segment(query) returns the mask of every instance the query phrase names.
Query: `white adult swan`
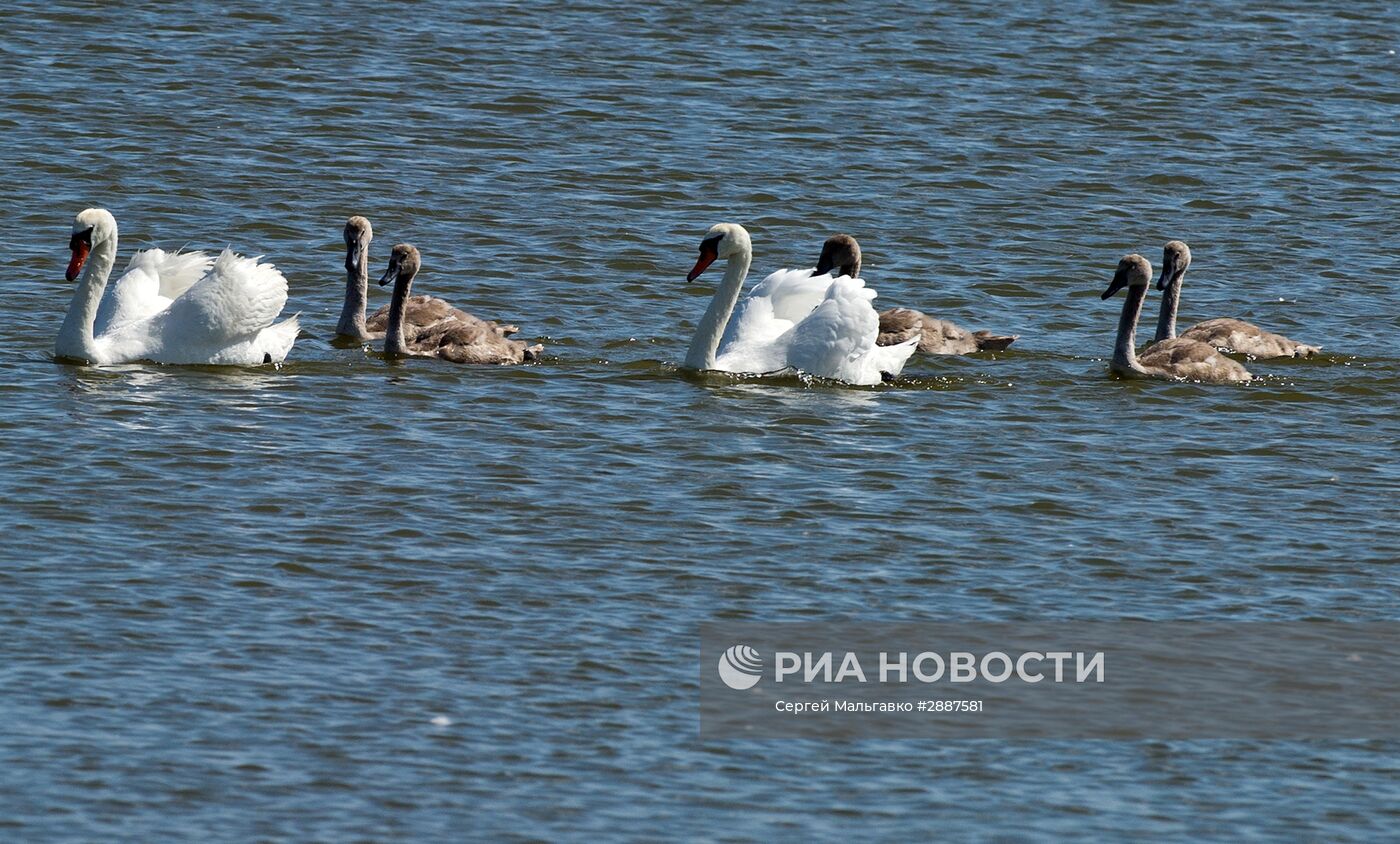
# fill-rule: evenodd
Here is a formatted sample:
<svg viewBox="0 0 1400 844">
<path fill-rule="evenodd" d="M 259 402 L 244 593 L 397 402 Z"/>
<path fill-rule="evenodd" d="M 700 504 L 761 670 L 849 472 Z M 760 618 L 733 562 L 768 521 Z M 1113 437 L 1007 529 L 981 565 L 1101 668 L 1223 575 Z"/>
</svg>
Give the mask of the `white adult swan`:
<svg viewBox="0 0 1400 844">
<path fill-rule="evenodd" d="M 336 330 L 339 337 L 361 343 L 384 338 L 390 309 L 387 304 L 366 319 L 369 247 L 374 231 L 369 220 L 362 216 L 352 216 L 347 220 L 344 230 L 347 279 L 345 300 Z M 419 295 L 408 297 L 404 303 L 403 328 L 406 337 L 411 340 L 421 332 L 448 320 L 472 324 L 488 325 L 505 336 L 518 332 L 518 327 L 486 321 L 453 306 L 439 298 Z"/>
<path fill-rule="evenodd" d="M 130 272 L 119 281 L 119 294 L 104 302 L 103 292 L 115 261 L 118 238 L 116 219 L 105 209 L 87 209 L 76 215 L 70 241 L 71 259 L 65 276 L 70 282 L 81 277 L 54 346 L 57 357 L 100 365 L 144 361 L 171 364 L 258 364 L 284 361 L 299 331 L 297 316 L 274 324 L 287 299 L 287 281 L 273 266 L 240 257 L 226 249 L 210 266 L 204 257 L 181 264 L 168 285 L 158 271 L 154 294 L 147 278 L 144 292 L 128 295 L 126 284 Z M 185 283 L 193 274 L 192 268 L 207 269 L 198 280 Z"/>
<path fill-rule="evenodd" d="M 893 346 L 912 338 L 918 338 L 918 351 L 923 354 L 940 355 L 965 355 L 985 351 L 998 351 L 1006 349 L 1017 339 L 1019 335 L 995 335 L 988 331 L 970 331 L 949 321 L 931 317 L 917 310 L 906 308 L 894 308 L 879 312 L 879 327 L 878 346 Z M 859 278 L 862 256 L 860 246 L 853 236 L 839 234 L 828 238 L 824 244 L 816 269 L 817 273 L 833 272 Z"/>
<path fill-rule="evenodd" d="M 1123 257 L 1108 288 L 1100 297 L 1106 301 L 1126 285 L 1128 292 L 1120 317 L 1114 352 L 1110 368 L 1114 373 L 1131 378 L 1154 378 L 1211 382 L 1249 382 L 1253 377 L 1242 365 L 1206 344 L 1186 338 L 1176 338 L 1152 345 L 1140 358 L 1135 351 L 1135 333 L 1152 275 L 1150 261 L 1135 253 Z"/>
<path fill-rule="evenodd" d="M 1246 355 L 1253 359 L 1266 359 L 1284 357 L 1308 357 L 1320 353 L 1320 347 L 1303 344 L 1281 335 L 1266 331 L 1253 324 L 1232 318 L 1218 318 L 1201 322 L 1182 332 L 1179 336 L 1203 342 L 1223 352 Z M 1165 244 L 1162 271 L 1156 289 L 1165 292 L 1160 312 L 1155 338 L 1157 342 L 1177 337 L 1176 320 L 1184 274 L 1192 261 L 1188 245 L 1178 239 Z"/>
<path fill-rule="evenodd" d="M 421 266 L 420 251 L 408 244 L 397 244 L 391 252 L 388 268 L 380 280 L 380 286 L 395 282 L 388 309 L 384 351 L 387 357 L 435 357 L 457 363 L 484 364 L 517 364 L 540 358 L 544 348 L 539 343 L 531 346 L 522 341 L 509 339 L 505 330 L 495 323 L 476 320 L 470 322 L 448 319 L 423 328 L 410 337 L 405 328 L 405 314 L 412 283 Z"/>
<path fill-rule="evenodd" d="M 741 225 L 724 223 L 711 227 L 700 244 L 699 258 L 686 279 L 693 282 L 712 262 L 722 259 L 728 262 L 723 279 L 699 324 L 686 356 L 685 367 L 697 371 L 713 370 L 741 373 L 766 373 L 791 368 L 821 377 L 861 385 L 872 385 L 897 376 L 918 345 L 916 338 L 895 346 L 877 347 L 879 320 L 871 302 L 877 295 L 858 278 L 815 275 L 813 270 L 782 271 L 772 274 L 751 291 L 733 325 L 729 324 L 753 258 L 750 236 Z"/>
</svg>

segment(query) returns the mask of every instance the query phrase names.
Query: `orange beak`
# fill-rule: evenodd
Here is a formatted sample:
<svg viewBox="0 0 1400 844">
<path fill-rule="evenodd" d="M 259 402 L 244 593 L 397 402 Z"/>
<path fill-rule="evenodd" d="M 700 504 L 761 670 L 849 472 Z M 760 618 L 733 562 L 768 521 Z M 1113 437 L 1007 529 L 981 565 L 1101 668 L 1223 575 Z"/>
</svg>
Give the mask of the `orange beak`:
<svg viewBox="0 0 1400 844">
<path fill-rule="evenodd" d="M 687 275 L 686 280 L 691 283 L 702 274 L 718 257 L 717 251 L 718 239 L 703 241 L 700 246 L 700 255 L 692 270 Z"/>
<path fill-rule="evenodd" d="M 91 248 L 90 241 L 90 232 L 75 233 L 70 241 L 71 257 L 65 275 L 67 281 L 72 282 L 77 278 L 89 256 Z"/>
</svg>

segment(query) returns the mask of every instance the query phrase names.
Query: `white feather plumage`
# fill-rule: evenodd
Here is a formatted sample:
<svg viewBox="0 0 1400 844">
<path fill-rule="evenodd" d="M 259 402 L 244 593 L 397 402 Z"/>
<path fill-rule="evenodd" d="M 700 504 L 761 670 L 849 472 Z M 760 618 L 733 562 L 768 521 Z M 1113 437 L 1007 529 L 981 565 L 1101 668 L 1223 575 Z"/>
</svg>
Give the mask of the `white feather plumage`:
<svg viewBox="0 0 1400 844">
<path fill-rule="evenodd" d="M 115 219 L 103 209 L 89 209 L 79 214 L 74 224 L 74 234 L 86 232 L 93 249 L 56 344 L 57 355 L 101 364 L 149 361 L 170 364 L 231 364 L 254 365 L 285 360 L 299 331 L 298 316 L 276 322 L 287 300 L 287 280 L 273 265 L 242 257 L 226 249 L 213 261 L 203 253 L 169 253 L 156 249 L 139 252 L 130 262 L 127 272 L 103 295 L 106 280 L 116 256 L 117 233 Z"/>
<path fill-rule="evenodd" d="M 879 318 L 871 303 L 877 294 L 858 278 L 815 273 L 812 269 L 784 270 L 771 273 L 736 303 L 717 343 L 709 347 L 699 331 L 691 349 L 711 347 L 715 355 L 706 368 L 737 373 L 765 373 L 791 368 L 817 376 L 863 385 L 880 384 L 885 374 L 895 378 L 917 347 L 917 339 L 886 348 L 877 346 Z M 752 255 L 747 231 L 734 224 L 721 224 L 711 229 L 706 239 L 719 238 L 717 258 L 729 261 L 725 277 L 702 324 L 701 332 L 713 331 L 732 295 L 736 299 Z"/>
</svg>

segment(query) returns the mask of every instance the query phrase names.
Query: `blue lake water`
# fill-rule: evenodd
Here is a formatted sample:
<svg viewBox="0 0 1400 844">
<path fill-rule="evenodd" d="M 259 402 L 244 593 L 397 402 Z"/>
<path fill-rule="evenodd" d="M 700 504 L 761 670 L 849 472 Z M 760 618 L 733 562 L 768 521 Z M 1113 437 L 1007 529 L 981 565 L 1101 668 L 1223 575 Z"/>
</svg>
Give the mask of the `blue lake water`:
<svg viewBox="0 0 1400 844">
<path fill-rule="evenodd" d="M 1379 840 L 1400 822 L 1400 770 L 1394 742 L 700 742 L 696 653 L 701 621 L 1031 619 L 1353 620 L 1395 618 L 1400 480 L 1396 278 L 1400 273 L 1400 30 L 1393 4 L 1084 2 L 1007 4 L 555 3 L 17 3 L 0 7 L 0 289 L 8 311 L 0 326 L 0 536 L 0 837 L 10 840 L 734 839 L 1115 837 Z M 716 279 L 684 283 L 701 235 L 716 221 L 742 222 L 754 236 L 755 274 L 812 263 L 829 233 L 855 233 L 880 302 L 1022 336 L 997 356 L 914 359 L 898 383 L 877 389 L 687 377 L 676 369 Z M 122 255 L 150 245 L 262 253 L 286 273 L 305 330 L 284 368 L 78 367 L 54 363 L 51 346 L 73 287 L 62 281 L 72 214 L 95 204 L 121 223 Z M 1159 259 L 1173 237 L 1192 244 L 1182 320 L 1235 315 L 1326 348 L 1316 360 L 1251 363 L 1261 380 L 1245 388 L 1115 381 L 1106 372 L 1120 303 L 1098 299 L 1125 251 Z M 342 224 L 353 213 L 374 221 L 376 271 L 396 241 L 414 242 L 425 258 L 415 289 L 519 326 L 548 347 L 543 363 L 518 369 L 403 362 L 330 344 L 344 289 Z"/>
</svg>

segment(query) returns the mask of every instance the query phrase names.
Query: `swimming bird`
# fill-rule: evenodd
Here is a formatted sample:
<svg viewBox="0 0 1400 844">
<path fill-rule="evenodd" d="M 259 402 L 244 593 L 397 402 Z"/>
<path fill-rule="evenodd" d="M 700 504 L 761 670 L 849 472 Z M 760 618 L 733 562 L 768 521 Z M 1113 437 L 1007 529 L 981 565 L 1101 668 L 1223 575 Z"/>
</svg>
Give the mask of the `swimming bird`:
<svg viewBox="0 0 1400 844">
<path fill-rule="evenodd" d="M 297 315 L 276 323 L 287 299 L 287 280 L 272 265 L 239 256 L 226 249 L 212 263 L 203 253 L 138 255 L 132 259 L 132 268 L 117 283 L 110 298 L 103 295 L 117 254 L 118 229 L 114 216 L 106 209 L 88 208 L 76 215 L 72 227 L 67 281 L 79 281 L 54 346 L 57 358 L 96 364 L 110 364 L 145 361 L 168 364 L 255 364 L 282 362 L 290 350 L 300 330 Z"/>
<path fill-rule="evenodd" d="M 345 299 L 336 330 L 338 336 L 361 343 L 384 338 L 390 308 L 385 304 L 366 320 L 369 248 L 374 233 L 368 218 L 359 215 L 348 218 L 344 230 L 347 278 Z M 517 326 L 499 324 L 482 319 L 452 306 L 440 299 L 428 296 L 411 296 L 404 302 L 404 333 L 410 341 L 421 332 L 446 320 L 492 326 L 507 336 L 519 331 Z"/>
<path fill-rule="evenodd" d="M 892 308 L 879 313 L 879 327 L 878 346 L 892 346 L 918 337 L 918 351 L 925 354 L 944 355 L 962 355 L 985 351 L 999 351 L 1005 349 L 1018 339 L 1018 335 L 995 335 L 988 331 L 970 331 L 949 321 L 931 317 L 917 310 L 906 308 Z M 839 234 L 825 240 L 816 270 L 817 274 L 834 271 L 853 277 L 859 277 L 862 257 L 858 242 L 851 235 Z"/>
<path fill-rule="evenodd" d="M 1203 342 L 1223 352 L 1242 354 L 1254 359 L 1265 359 L 1283 357 L 1307 357 L 1320 353 L 1320 347 L 1303 344 L 1278 334 L 1266 331 L 1253 324 L 1232 318 L 1216 318 L 1199 323 L 1182 332 L 1179 336 Z M 1187 244 L 1178 239 L 1165 243 L 1162 269 L 1156 289 L 1165 292 L 1159 315 L 1155 341 L 1159 342 L 1176 337 L 1176 318 L 1184 275 L 1191 262 L 1191 253 Z"/>
<path fill-rule="evenodd" d="M 775 271 L 753 286 L 736 304 L 720 340 L 721 370 L 729 363 L 739 364 L 745 355 L 771 350 L 773 342 L 806 318 L 822 304 L 834 279 L 830 273 L 817 274 L 814 268 L 789 270 L 783 269 Z M 779 362 L 774 369 L 784 368 Z"/>
<path fill-rule="evenodd" d="M 446 319 L 422 328 L 413 336 L 408 336 L 405 329 L 405 313 L 412 284 L 421 266 L 421 258 L 418 248 L 402 243 L 393 247 L 387 268 L 379 282 L 380 286 L 395 282 L 388 307 L 384 351 L 387 357 L 435 357 L 458 363 L 489 364 L 516 364 L 539 359 L 544 347 L 539 344 L 531 346 L 522 341 L 509 339 L 506 330 L 494 323 Z"/>
<path fill-rule="evenodd" d="M 687 369 L 763 374 L 791 368 L 821 377 L 861 385 L 872 385 L 897 376 L 918 345 L 915 339 L 893 346 L 877 347 L 879 319 L 871 303 L 877 294 L 860 279 L 846 275 L 837 277 L 808 270 L 774 272 L 753 288 L 742 304 L 738 301 L 753 258 L 750 234 L 739 224 L 723 223 L 713 226 L 701 241 L 698 260 L 686 278 L 693 283 L 715 260 L 726 260 L 726 272 L 697 328 L 684 361 Z"/>
<path fill-rule="evenodd" d="M 1129 290 L 1121 313 L 1113 357 L 1110 368 L 1115 373 L 1125 377 L 1141 377 L 1223 383 L 1251 381 L 1253 377 L 1241 364 L 1204 343 L 1187 338 L 1175 338 L 1155 344 L 1140 357 L 1135 352 L 1135 333 L 1152 275 L 1150 261 L 1135 253 L 1123 257 L 1109 286 L 1100 298 L 1107 300 L 1125 286 Z"/>
</svg>

